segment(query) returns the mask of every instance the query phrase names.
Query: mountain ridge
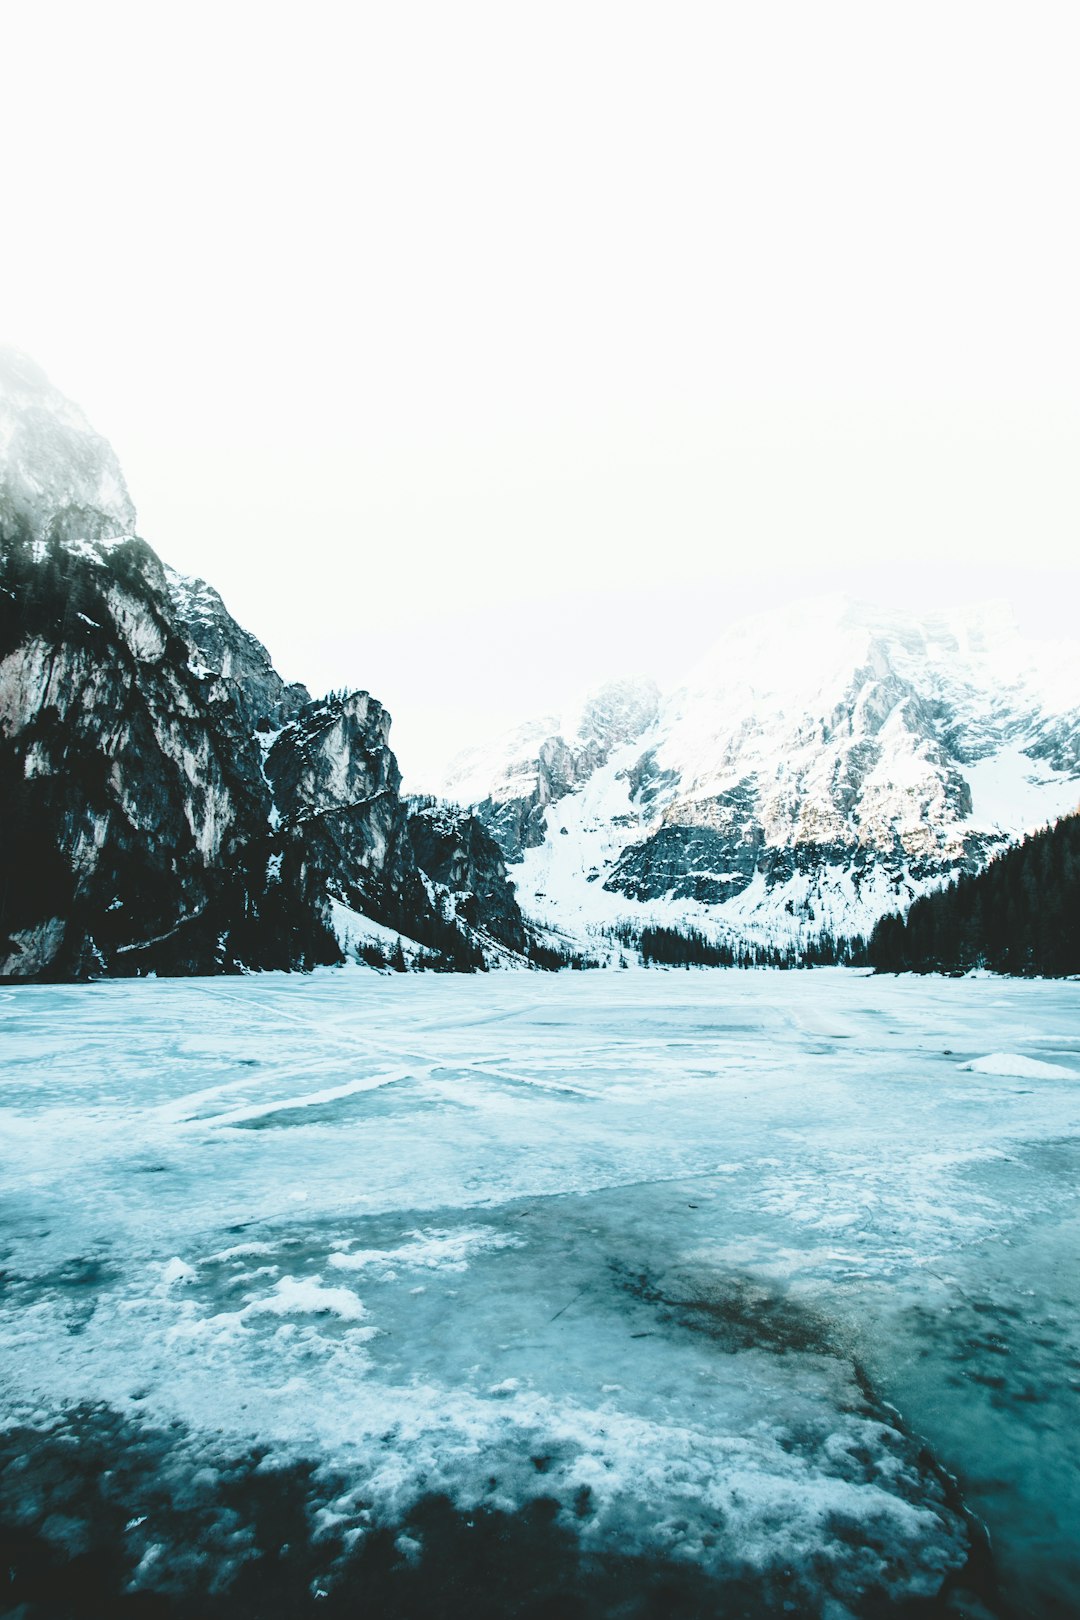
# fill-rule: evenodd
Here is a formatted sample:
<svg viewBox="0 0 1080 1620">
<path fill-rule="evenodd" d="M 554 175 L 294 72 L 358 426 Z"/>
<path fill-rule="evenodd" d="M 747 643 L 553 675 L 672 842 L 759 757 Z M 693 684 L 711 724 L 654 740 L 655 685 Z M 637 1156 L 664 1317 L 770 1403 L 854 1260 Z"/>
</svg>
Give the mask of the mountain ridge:
<svg viewBox="0 0 1080 1620">
<path fill-rule="evenodd" d="M 834 596 L 754 616 L 732 628 L 678 687 L 658 697 L 655 714 L 634 738 L 619 740 L 595 766 L 579 738 L 526 726 L 486 751 L 488 791 L 477 794 L 477 751 L 449 771 L 443 792 L 461 796 L 488 825 L 511 865 L 526 913 L 586 936 L 616 924 L 709 926 L 736 938 L 809 944 L 823 934 L 862 935 L 884 914 L 959 871 L 977 869 L 1032 826 L 1075 808 L 1080 794 L 1080 655 L 1070 644 L 1040 648 L 1024 642 L 1000 605 L 950 613 L 906 614 Z M 577 773 L 551 771 L 552 760 L 575 761 Z"/>
</svg>

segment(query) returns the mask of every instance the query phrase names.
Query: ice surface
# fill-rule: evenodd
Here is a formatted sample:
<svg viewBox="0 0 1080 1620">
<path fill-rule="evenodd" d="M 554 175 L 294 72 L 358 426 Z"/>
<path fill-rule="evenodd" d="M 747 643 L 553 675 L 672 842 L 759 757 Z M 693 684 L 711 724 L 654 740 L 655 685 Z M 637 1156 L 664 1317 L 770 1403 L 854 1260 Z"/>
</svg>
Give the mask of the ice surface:
<svg viewBox="0 0 1080 1620">
<path fill-rule="evenodd" d="M 972 1532 L 914 1434 L 927 1437 L 993 1531 L 1006 1581 L 1033 1601 L 1080 1603 L 1068 1527 L 1080 1494 L 1066 1439 L 1077 1401 L 1075 1264 L 1080 985 L 990 980 L 894 980 L 838 971 L 388 977 L 330 970 L 311 976 L 1 989 L 0 1204 L 7 1282 L 0 1309 L 0 1385 L 8 1416 L 45 1435 L 65 1412 L 111 1413 L 131 1432 L 177 1433 L 183 1468 L 225 1478 L 255 1443 L 266 1466 L 313 1460 L 308 1517 L 360 1547 L 379 1525 L 399 1526 L 434 1491 L 464 1509 L 516 1510 L 542 1496 L 585 1549 L 619 1549 L 782 1594 L 801 1615 L 863 1613 L 863 1602 L 930 1594 L 966 1560 Z M 122 1521 L 140 1558 L 162 1538 L 142 1500 L 127 1501 Z M 1029 1064 L 1022 1074 L 985 1073 L 987 1047 Z"/>
</svg>

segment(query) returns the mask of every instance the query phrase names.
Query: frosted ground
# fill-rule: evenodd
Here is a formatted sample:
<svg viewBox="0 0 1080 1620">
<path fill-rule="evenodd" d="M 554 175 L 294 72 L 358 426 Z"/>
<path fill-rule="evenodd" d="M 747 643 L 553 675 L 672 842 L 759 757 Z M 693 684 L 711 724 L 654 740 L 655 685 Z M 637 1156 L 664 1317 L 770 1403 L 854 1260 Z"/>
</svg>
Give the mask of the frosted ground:
<svg viewBox="0 0 1080 1620">
<path fill-rule="evenodd" d="M 1080 1613 L 1080 1485 L 1073 1441 L 1080 1409 L 1077 1146 L 1080 1129 L 1080 984 L 887 978 L 836 971 L 382 977 L 348 968 L 312 976 L 0 989 L 3 1290 L 0 1307 L 0 1387 L 8 1432 L 0 1456 L 0 1506 L 26 1555 L 77 1571 L 107 1543 L 107 1579 L 178 1604 L 131 1614 L 356 1614 L 448 1614 L 1032 1614 Z"/>
</svg>

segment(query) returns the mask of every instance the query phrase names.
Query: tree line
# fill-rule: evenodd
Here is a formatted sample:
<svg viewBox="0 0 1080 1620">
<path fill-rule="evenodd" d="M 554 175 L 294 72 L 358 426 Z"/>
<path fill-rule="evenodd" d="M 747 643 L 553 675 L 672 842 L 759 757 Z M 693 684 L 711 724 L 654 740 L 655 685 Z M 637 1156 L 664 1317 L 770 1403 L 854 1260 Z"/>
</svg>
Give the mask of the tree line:
<svg viewBox="0 0 1080 1620">
<path fill-rule="evenodd" d="M 889 914 L 876 925 L 867 947 L 867 960 L 876 970 L 958 973 L 980 968 L 1013 975 L 1063 976 L 1080 973 L 1080 813 L 1039 831 L 1000 854 L 980 873 L 958 877 L 949 887 L 915 900 L 905 917 Z"/>
<path fill-rule="evenodd" d="M 865 961 L 865 942 L 860 938 L 838 938 L 826 929 L 811 940 L 800 943 L 768 944 L 740 939 L 717 940 L 690 925 L 680 928 L 653 924 L 639 929 L 625 922 L 605 930 L 608 937 L 631 949 L 639 951 L 644 967 L 772 967 L 786 969 L 817 966 L 862 965 Z"/>
</svg>

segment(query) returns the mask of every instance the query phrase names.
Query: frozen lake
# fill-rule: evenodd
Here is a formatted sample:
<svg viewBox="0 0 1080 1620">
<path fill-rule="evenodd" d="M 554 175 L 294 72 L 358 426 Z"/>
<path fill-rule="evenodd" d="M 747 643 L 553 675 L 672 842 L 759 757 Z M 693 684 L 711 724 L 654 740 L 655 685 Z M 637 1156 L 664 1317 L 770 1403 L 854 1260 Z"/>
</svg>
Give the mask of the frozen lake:
<svg viewBox="0 0 1080 1620">
<path fill-rule="evenodd" d="M 93 1581 L 165 1595 L 115 1606 L 115 1614 L 695 1615 L 1080 1614 L 1080 1470 L 1074 1441 L 1080 1417 L 1080 983 L 872 978 L 843 970 L 390 977 L 346 970 L 291 977 L 0 988 L 0 1380 L 5 1424 L 0 1504 L 22 1581 Z"/>
</svg>

